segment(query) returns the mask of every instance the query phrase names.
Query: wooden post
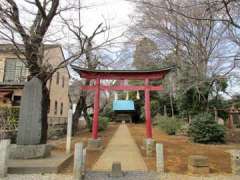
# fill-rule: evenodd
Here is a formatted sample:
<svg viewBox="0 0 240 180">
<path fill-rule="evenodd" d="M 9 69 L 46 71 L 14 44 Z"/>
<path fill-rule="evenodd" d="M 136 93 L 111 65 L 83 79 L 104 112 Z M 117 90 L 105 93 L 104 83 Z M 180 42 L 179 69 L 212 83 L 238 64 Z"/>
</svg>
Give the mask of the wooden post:
<svg viewBox="0 0 240 180">
<path fill-rule="evenodd" d="M 71 143 L 72 129 L 72 117 L 73 113 L 71 109 L 69 109 L 68 114 L 67 130 L 67 134 L 66 145 L 66 154 L 69 154 L 71 150 Z"/>
<path fill-rule="evenodd" d="M 152 139 L 152 129 L 151 118 L 150 103 L 150 94 L 149 90 L 147 86 L 148 86 L 149 80 L 147 79 L 145 79 L 145 111 L 146 127 L 146 134 L 147 138 L 148 138 Z"/>
<path fill-rule="evenodd" d="M 92 137 L 93 139 L 97 139 L 98 137 L 98 122 L 99 110 L 99 106 L 100 90 L 100 80 L 98 77 L 96 80 L 96 88 L 94 100 L 94 113 L 93 118 L 92 133 Z"/>
</svg>

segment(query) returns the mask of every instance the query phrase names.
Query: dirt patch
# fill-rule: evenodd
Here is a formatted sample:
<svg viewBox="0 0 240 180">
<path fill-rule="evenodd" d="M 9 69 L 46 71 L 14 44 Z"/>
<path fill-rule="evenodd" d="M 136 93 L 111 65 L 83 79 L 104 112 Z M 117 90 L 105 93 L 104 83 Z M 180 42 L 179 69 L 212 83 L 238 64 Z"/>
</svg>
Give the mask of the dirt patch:
<svg viewBox="0 0 240 180">
<path fill-rule="evenodd" d="M 107 145 L 110 140 L 117 129 L 119 125 L 119 124 L 114 123 L 110 123 L 108 129 L 105 131 L 103 131 L 99 132 L 99 137 L 103 139 L 104 145 L 104 149 L 100 151 L 87 151 L 86 168 L 88 170 L 90 170 L 95 163 L 103 152 Z M 89 138 L 91 137 L 91 132 L 90 132 L 87 130 L 81 130 L 79 133 L 79 134 L 72 138 L 72 142 L 71 149 L 73 153 L 74 148 L 74 144 L 78 142 L 83 142 L 86 147 L 88 139 Z M 53 144 L 55 146 L 54 151 L 54 152 L 58 152 L 65 153 L 66 142 L 66 138 L 64 138 L 57 140 L 54 141 L 52 140 L 47 143 Z M 73 158 L 69 163 L 61 172 L 61 173 L 66 174 L 71 174 L 73 169 Z"/>
<path fill-rule="evenodd" d="M 153 137 L 158 143 L 162 143 L 164 146 L 165 168 L 166 172 L 182 173 L 183 174 L 187 173 L 187 160 L 190 155 L 204 155 L 208 157 L 210 165 L 211 173 L 231 173 L 230 160 L 230 154 L 224 151 L 230 148 L 226 145 L 206 145 L 191 143 L 187 137 L 183 136 L 170 136 L 165 134 L 161 132 L 157 128 L 153 128 Z M 141 149 L 143 142 L 143 137 L 145 137 L 145 126 L 142 124 L 133 124 L 128 126 L 131 133 L 137 144 L 141 150 L 141 153 L 149 170 L 156 170 L 156 161 L 155 152 L 153 157 L 146 157 L 145 151 Z"/>
</svg>

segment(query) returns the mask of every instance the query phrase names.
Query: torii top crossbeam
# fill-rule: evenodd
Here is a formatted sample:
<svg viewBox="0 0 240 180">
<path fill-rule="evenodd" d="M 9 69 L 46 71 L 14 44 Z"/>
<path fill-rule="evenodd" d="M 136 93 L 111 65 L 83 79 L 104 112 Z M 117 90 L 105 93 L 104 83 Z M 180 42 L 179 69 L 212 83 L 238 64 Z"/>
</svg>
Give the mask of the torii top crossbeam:
<svg viewBox="0 0 240 180">
<path fill-rule="evenodd" d="M 146 78 L 150 80 L 163 79 L 166 74 L 173 69 L 173 67 L 169 67 L 155 70 L 93 70 L 81 68 L 76 66 L 72 66 L 73 70 L 74 70 L 79 73 L 80 77 L 82 78 L 91 79 L 95 79 L 99 78 L 101 79 L 118 80 L 122 80 L 126 79 L 131 80 L 145 80 Z"/>
<path fill-rule="evenodd" d="M 163 89 L 162 85 L 154 86 L 149 84 L 149 80 L 160 80 L 164 78 L 166 74 L 170 72 L 173 67 L 171 67 L 155 70 L 92 70 L 80 68 L 76 66 L 72 66 L 73 70 L 74 70 L 79 74 L 81 78 L 85 78 L 91 80 L 95 80 L 95 85 L 91 86 L 81 86 L 80 89 L 83 90 L 95 90 L 94 105 L 94 109 L 92 129 L 92 137 L 94 141 L 98 138 L 97 131 L 98 133 L 98 123 L 99 107 L 100 91 L 103 90 L 116 90 L 116 91 L 120 90 L 124 90 L 128 91 L 133 90 L 143 90 L 145 98 L 145 107 L 146 129 L 146 135 L 148 139 L 152 139 L 152 126 L 151 122 L 150 99 L 150 91 L 162 91 Z M 144 80 L 144 85 L 137 86 L 129 85 L 116 85 L 112 86 L 106 85 L 101 85 L 101 79 L 118 80 Z"/>
</svg>

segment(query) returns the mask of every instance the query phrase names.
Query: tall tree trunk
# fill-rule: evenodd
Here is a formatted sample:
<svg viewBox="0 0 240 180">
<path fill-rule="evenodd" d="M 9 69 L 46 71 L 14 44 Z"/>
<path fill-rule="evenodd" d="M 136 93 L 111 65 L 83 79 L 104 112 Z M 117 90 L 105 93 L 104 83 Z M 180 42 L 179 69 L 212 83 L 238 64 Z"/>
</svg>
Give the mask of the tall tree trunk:
<svg viewBox="0 0 240 180">
<path fill-rule="evenodd" d="M 73 115 L 72 131 L 73 135 L 75 135 L 78 130 L 79 120 L 79 119 L 81 116 L 85 107 L 87 110 L 86 100 L 87 96 L 86 92 L 83 92 L 80 97 L 77 103 L 76 109 Z M 86 80 L 85 84 L 83 85 L 88 85 L 90 84 L 90 80 Z"/>
<path fill-rule="evenodd" d="M 72 133 L 74 136 L 77 132 L 78 131 L 79 119 L 81 116 L 86 103 L 86 96 L 80 96 L 80 98 L 78 102 L 77 103 L 76 109 L 73 115 L 72 129 Z"/>
<path fill-rule="evenodd" d="M 39 143 L 44 144 L 48 143 L 47 142 L 48 134 L 48 115 L 50 104 L 49 90 L 48 89 L 45 82 L 44 84 L 43 82 L 42 87 L 42 110 L 41 117 L 42 129 L 41 142 Z"/>
</svg>

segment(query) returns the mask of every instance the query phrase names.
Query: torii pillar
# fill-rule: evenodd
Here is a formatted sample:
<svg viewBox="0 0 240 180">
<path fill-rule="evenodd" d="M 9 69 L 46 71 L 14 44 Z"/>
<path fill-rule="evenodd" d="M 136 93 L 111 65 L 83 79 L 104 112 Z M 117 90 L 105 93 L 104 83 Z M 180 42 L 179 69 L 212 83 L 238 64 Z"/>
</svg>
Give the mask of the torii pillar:
<svg viewBox="0 0 240 180">
<path fill-rule="evenodd" d="M 96 89 L 94 99 L 94 112 L 93 117 L 92 132 L 92 139 L 97 139 L 98 137 L 98 123 L 99 109 L 100 101 L 99 103 L 100 97 L 100 80 L 98 77 L 96 80 Z"/>
<path fill-rule="evenodd" d="M 95 87 L 94 104 L 94 110 L 92 126 L 92 138 L 88 140 L 88 149 L 91 150 L 101 150 L 103 148 L 103 144 L 102 139 L 98 138 L 98 123 L 100 100 L 100 78 L 96 78 L 95 83 Z"/>
<path fill-rule="evenodd" d="M 151 116 L 151 112 L 150 108 L 151 110 L 150 103 L 151 105 L 150 100 L 150 90 L 148 88 L 149 79 L 145 79 L 145 113 L 146 129 L 146 138 L 148 139 L 152 139 L 152 129 Z"/>
<path fill-rule="evenodd" d="M 78 72 L 81 78 L 85 78 L 91 80 L 95 80 L 95 85 L 93 86 L 89 85 L 85 86 L 80 86 L 81 90 L 93 91 L 95 92 L 94 99 L 94 111 L 92 127 L 92 137 L 88 141 L 88 148 L 90 149 L 97 150 L 102 149 L 103 142 L 98 136 L 98 119 L 99 115 L 100 97 L 100 92 L 103 91 L 144 91 L 145 97 L 145 108 L 146 130 L 146 139 L 144 139 L 144 147 L 149 147 L 153 148 L 155 143 L 155 142 L 152 138 L 152 131 L 150 99 L 150 91 L 162 91 L 164 86 L 160 85 L 155 86 L 153 85 L 149 85 L 149 80 L 156 80 L 163 79 L 166 74 L 173 68 L 171 67 L 165 68 L 152 71 L 146 70 L 141 71 L 133 70 L 94 70 L 84 69 L 74 66 L 71 67 L 77 72 Z M 116 85 L 112 86 L 108 85 L 101 85 L 101 79 L 117 80 L 121 80 L 125 79 L 130 80 L 144 80 L 144 85 Z"/>
</svg>

